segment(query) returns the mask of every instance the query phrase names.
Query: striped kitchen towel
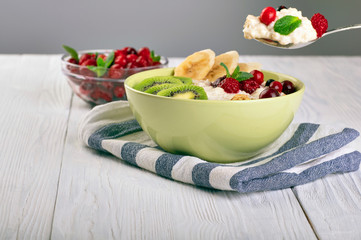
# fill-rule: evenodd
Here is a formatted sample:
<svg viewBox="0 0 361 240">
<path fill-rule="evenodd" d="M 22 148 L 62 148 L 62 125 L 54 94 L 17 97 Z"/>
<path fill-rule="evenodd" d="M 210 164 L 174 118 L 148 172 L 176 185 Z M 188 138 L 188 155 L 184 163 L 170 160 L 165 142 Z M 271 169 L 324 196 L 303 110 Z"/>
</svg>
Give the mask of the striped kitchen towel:
<svg viewBox="0 0 361 240">
<path fill-rule="evenodd" d="M 361 153 L 355 150 L 361 145 L 355 141 L 359 135 L 358 131 L 350 128 L 334 127 L 310 123 L 291 124 L 281 137 L 275 142 L 269 146 L 267 151 L 262 154 L 243 162 L 228 164 L 221 164 L 208 162 L 196 157 L 172 154 L 164 151 L 154 143 L 142 129 L 134 118 L 127 101 L 118 101 L 95 107 L 87 114 L 81 122 L 79 130 L 79 136 L 84 143 L 94 149 L 110 153 L 123 160 L 140 168 L 145 169 L 163 177 L 198 186 L 221 190 L 230 190 L 244 193 L 250 192 L 281 189 L 304 184 L 333 173 L 341 173 L 355 171 L 360 167 Z"/>
</svg>

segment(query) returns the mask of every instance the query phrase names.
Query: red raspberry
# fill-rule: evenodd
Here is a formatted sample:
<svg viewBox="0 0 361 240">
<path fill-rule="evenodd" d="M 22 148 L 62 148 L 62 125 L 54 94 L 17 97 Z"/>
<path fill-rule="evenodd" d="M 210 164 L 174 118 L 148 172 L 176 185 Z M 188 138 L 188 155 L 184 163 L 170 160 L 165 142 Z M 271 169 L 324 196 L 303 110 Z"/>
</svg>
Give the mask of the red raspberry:
<svg viewBox="0 0 361 240">
<path fill-rule="evenodd" d="M 220 82 L 220 84 L 218 86 L 224 89 L 225 92 L 230 93 L 238 93 L 240 88 L 239 86 L 239 82 L 236 79 L 232 78 L 227 78 Z"/>
<path fill-rule="evenodd" d="M 328 22 L 326 18 L 321 14 L 320 13 L 315 13 L 311 19 L 311 22 L 313 27 L 316 31 L 317 32 L 317 36 L 318 38 L 322 37 L 322 36 L 327 30 L 328 26 Z"/>
<path fill-rule="evenodd" d="M 124 87 L 120 86 L 116 86 L 114 89 L 114 93 L 115 97 L 120 98 L 122 98 L 125 94 L 125 92 Z"/>
<path fill-rule="evenodd" d="M 125 67 L 127 63 L 126 55 L 125 55 L 122 53 L 118 53 L 118 56 L 115 58 L 114 63 L 115 64 L 117 64 L 123 67 Z"/>
<path fill-rule="evenodd" d="M 254 80 L 248 79 L 250 80 L 245 80 L 240 82 L 240 90 L 244 91 L 250 94 L 252 94 L 256 89 L 260 87 L 260 85 Z"/>
<path fill-rule="evenodd" d="M 138 56 L 143 56 L 147 58 L 151 57 L 150 56 L 150 51 L 148 47 L 143 47 L 139 49 L 138 52 Z"/>
</svg>

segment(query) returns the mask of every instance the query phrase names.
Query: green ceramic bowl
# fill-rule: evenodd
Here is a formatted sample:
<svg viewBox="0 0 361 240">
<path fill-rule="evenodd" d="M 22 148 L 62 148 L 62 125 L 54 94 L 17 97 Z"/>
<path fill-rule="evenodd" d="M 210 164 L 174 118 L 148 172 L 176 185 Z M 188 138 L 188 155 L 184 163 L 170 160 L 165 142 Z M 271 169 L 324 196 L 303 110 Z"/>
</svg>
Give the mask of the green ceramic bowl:
<svg viewBox="0 0 361 240">
<path fill-rule="evenodd" d="M 303 83 L 295 78 L 284 74 L 267 71 L 263 71 L 266 79 L 272 78 L 279 81 L 290 80 L 295 84 L 297 91 L 286 96 L 265 99 L 240 101 L 194 100 L 168 98 L 144 93 L 131 88 L 136 84 L 146 78 L 153 76 L 162 76 L 173 75 L 174 67 L 142 72 L 131 76 L 125 80 L 125 87 L 130 107 L 135 117 L 145 132 L 162 148 L 170 153 L 192 155 L 211 162 L 227 163 L 245 160 L 260 153 L 280 136 L 290 124 L 301 102 L 305 88 Z"/>
</svg>

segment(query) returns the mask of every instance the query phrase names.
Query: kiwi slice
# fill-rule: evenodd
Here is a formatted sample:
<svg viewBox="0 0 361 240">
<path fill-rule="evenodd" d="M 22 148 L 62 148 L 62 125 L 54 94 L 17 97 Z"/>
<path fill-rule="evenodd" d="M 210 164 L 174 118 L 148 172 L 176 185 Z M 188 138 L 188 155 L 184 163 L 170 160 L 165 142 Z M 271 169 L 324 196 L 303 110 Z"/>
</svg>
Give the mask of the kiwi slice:
<svg viewBox="0 0 361 240">
<path fill-rule="evenodd" d="M 145 91 L 151 87 L 156 86 L 154 85 L 167 84 L 165 83 L 172 84 L 182 84 L 184 83 L 180 80 L 172 76 L 156 76 L 154 77 L 146 78 L 139 83 L 134 86 L 133 88 L 140 91 Z"/>
<path fill-rule="evenodd" d="M 174 77 L 182 81 L 184 85 L 185 84 L 192 84 L 193 83 L 192 79 L 188 77 L 176 76 Z"/>
<path fill-rule="evenodd" d="M 165 84 L 154 85 L 143 92 L 153 94 L 155 95 L 162 90 L 170 88 L 175 86 L 175 84 L 171 84 L 167 83 Z"/>
<path fill-rule="evenodd" d="M 184 85 L 177 85 L 173 87 L 167 89 L 161 90 L 161 91 L 157 93 L 157 95 L 162 96 L 170 97 L 174 98 L 191 99 L 207 100 L 208 98 L 206 93 L 204 89 L 201 87 L 193 85 L 188 85 L 182 84 Z"/>
</svg>

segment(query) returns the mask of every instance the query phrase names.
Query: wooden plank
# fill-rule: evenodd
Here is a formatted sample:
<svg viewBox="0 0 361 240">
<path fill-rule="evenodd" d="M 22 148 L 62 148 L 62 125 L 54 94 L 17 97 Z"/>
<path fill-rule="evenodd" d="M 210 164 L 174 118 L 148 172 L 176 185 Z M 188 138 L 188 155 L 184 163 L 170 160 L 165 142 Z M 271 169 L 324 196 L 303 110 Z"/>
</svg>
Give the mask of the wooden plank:
<svg viewBox="0 0 361 240">
<path fill-rule="evenodd" d="M 22 55 L 0 55 L 0 126 L 0 140 L 1 144 L 0 157 L 0 239 L 48 239 L 50 235 L 59 174 L 66 131 L 71 97 L 71 92 L 60 71 L 60 56 Z"/>
<path fill-rule="evenodd" d="M 78 138 L 77 133 L 79 120 L 90 108 L 78 98 L 74 98 L 69 123 L 69 128 L 65 147 L 57 200 L 53 224 L 52 239 L 229 239 L 248 238 L 267 239 L 274 238 L 297 239 L 315 239 L 315 236 L 296 198 L 290 189 L 279 191 L 244 194 L 230 192 L 212 191 L 168 180 L 120 161 L 114 157 L 97 152 L 84 146 Z"/>
<path fill-rule="evenodd" d="M 271 57 L 251 57 L 252 61 L 259 61 L 265 64 L 264 68 L 286 73 L 297 77 L 306 83 L 306 90 L 304 98 L 299 110 L 295 118 L 295 122 L 312 122 L 326 124 L 341 124 L 345 126 L 354 128 L 361 132 L 361 97 L 360 93 L 361 85 L 361 81 L 359 81 L 361 74 L 361 57 L 279 57 L 275 58 Z M 361 230 L 360 226 L 361 220 L 361 170 L 352 173 L 331 175 L 311 183 L 293 188 L 294 191 L 311 224 L 317 236 L 321 239 L 361 239 Z M 352 143 L 353 148 L 361 152 L 361 141 L 359 136 L 357 142 Z"/>
</svg>

